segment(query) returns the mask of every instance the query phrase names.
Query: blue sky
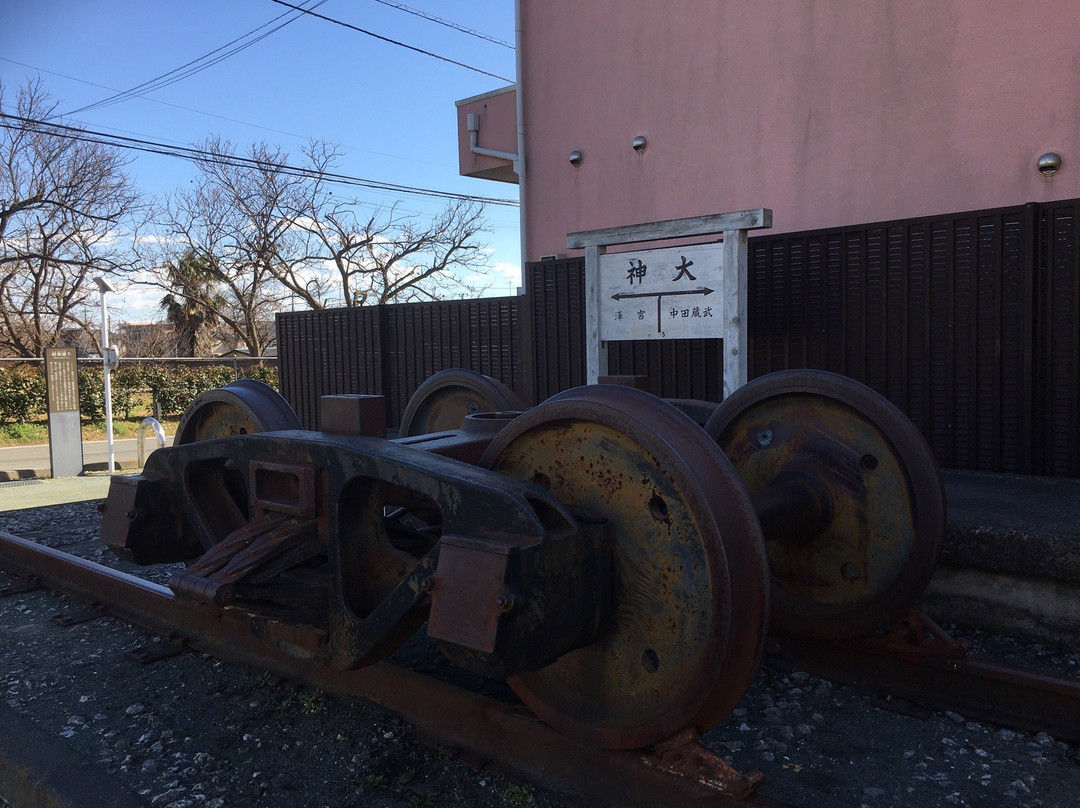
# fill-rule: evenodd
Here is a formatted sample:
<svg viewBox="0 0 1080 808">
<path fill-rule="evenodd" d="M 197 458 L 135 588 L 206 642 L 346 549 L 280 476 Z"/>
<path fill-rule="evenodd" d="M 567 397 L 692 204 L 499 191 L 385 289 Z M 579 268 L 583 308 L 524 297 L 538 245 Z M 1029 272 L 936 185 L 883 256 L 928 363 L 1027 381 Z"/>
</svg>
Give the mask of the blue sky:
<svg viewBox="0 0 1080 808">
<path fill-rule="evenodd" d="M 343 153 L 335 171 L 362 178 L 452 192 L 517 200 L 517 186 L 460 177 L 457 171 L 455 101 L 512 83 L 514 75 L 514 50 L 393 7 L 401 5 L 509 43 L 514 39 L 513 3 L 509 0 L 400 0 L 392 3 L 366 0 L 309 0 L 308 7 L 321 14 L 476 69 L 472 70 L 306 15 L 215 65 L 148 95 L 70 115 L 66 122 L 105 132 L 179 145 L 197 144 L 213 133 L 229 139 L 242 150 L 256 140 L 279 146 L 300 162 L 300 146 L 312 137 L 338 145 Z M 265 0 L 0 0 L 0 71 L 9 99 L 28 76 L 38 76 L 65 114 L 182 66 L 287 13 L 288 7 Z M 517 208 L 488 205 L 491 294 L 511 294 L 520 283 Z M 187 182 L 194 174 L 193 164 L 176 158 L 135 153 L 129 171 L 141 191 L 158 196 Z M 341 190 L 371 204 L 432 215 L 445 205 L 436 199 L 351 188 Z M 118 301 L 120 319 L 135 320 L 157 315 L 144 305 L 161 294 L 133 289 Z"/>
</svg>

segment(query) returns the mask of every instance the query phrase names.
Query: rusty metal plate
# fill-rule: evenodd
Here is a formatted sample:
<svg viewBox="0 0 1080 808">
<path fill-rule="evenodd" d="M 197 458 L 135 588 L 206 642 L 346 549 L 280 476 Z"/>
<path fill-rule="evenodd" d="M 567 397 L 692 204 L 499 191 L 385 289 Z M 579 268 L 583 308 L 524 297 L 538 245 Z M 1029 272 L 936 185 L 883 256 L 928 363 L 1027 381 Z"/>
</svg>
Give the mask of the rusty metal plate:
<svg viewBox="0 0 1080 808">
<path fill-rule="evenodd" d="M 496 412 L 519 411 L 525 408 L 520 398 L 508 387 L 497 380 L 471 370 L 456 368 L 438 372 L 421 383 L 410 399 L 402 415 L 399 430 L 400 437 L 409 437 L 459 429 L 468 415 Z"/>
<path fill-rule="evenodd" d="M 629 387 L 599 386 L 570 390 L 521 415 L 495 438 L 481 464 L 548 489 L 563 503 L 607 522 L 613 546 L 613 614 L 607 630 L 592 644 L 567 654 L 543 669 L 509 678 L 513 688 L 544 720 L 564 732 L 608 748 L 632 748 L 656 744 L 687 728 L 706 730 L 726 717 L 741 698 L 757 668 L 764 639 L 768 583 L 761 536 L 751 505 L 730 464 L 697 425 L 662 400 Z"/>
<path fill-rule="evenodd" d="M 765 534 L 772 581 L 772 618 L 775 626 L 799 635 L 821 637 L 859 636 L 883 627 L 912 606 L 933 573 L 945 528 L 944 488 L 933 455 L 915 426 L 893 405 L 866 386 L 845 377 L 819 371 L 788 371 L 762 377 L 741 388 L 721 404 L 705 426 L 735 467 L 746 488 L 757 498 L 794 479 L 814 480 L 828 503 L 826 519 L 809 539 L 793 530 L 799 513 L 786 520 L 789 530 L 773 529 Z"/>
</svg>

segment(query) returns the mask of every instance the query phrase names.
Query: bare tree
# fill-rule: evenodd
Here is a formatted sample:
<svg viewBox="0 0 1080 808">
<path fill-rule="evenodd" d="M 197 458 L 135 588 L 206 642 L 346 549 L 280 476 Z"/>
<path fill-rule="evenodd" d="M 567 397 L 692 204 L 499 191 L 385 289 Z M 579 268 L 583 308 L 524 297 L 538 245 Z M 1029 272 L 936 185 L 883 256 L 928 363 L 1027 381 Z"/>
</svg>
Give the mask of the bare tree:
<svg viewBox="0 0 1080 808">
<path fill-rule="evenodd" d="M 214 306 L 183 289 L 166 271 L 180 259 L 177 253 L 159 263 L 158 285 L 178 300 L 216 314 L 253 356 L 266 348 L 271 316 L 287 298 L 312 308 L 370 305 L 476 294 L 478 290 L 468 279 L 468 274 L 485 265 L 485 245 L 479 240 L 485 229 L 482 205 L 454 201 L 430 221 L 401 213 L 396 207 L 361 217 L 361 203 L 335 195 L 329 188 L 338 152 L 330 145 L 315 140 L 303 149 L 304 163 L 293 167 L 282 151 L 257 143 L 242 157 L 229 142 L 211 138 L 201 148 L 208 155 L 199 163 L 200 179 L 171 196 L 161 208 L 156 219 L 172 249 L 197 255 L 209 265 L 216 297 Z"/>
<path fill-rule="evenodd" d="M 480 240 L 487 231 L 482 204 L 460 200 L 451 202 L 432 219 L 402 213 L 397 205 L 361 216 L 362 205 L 356 199 L 343 199 L 330 191 L 326 177 L 339 155 L 333 148 L 322 142 L 312 142 L 303 151 L 312 177 L 303 196 L 293 195 L 283 200 L 295 206 L 284 213 L 295 233 L 302 237 L 301 247 L 278 264 L 277 278 L 292 295 L 313 309 L 332 305 L 349 307 L 456 297 L 481 291 L 467 277 L 486 264 L 485 244 Z"/>
<path fill-rule="evenodd" d="M 287 214 L 305 194 L 310 178 L 283 171 L 286 155 L 263 144 L 255 144 L 246 156 L 238 156 L 231 143 L 213 137 L 200 147 L 208 156 L 198 162 L 199 177 L 190 185 L 167 197 L 153 217 L 170 248 L 179 252 L 160 261 L 156 284 L 175 299 L 184 301 L 209 319 L 216 315 L 253 357 L 262 355 L 272 336 L 273 316 L 287 295 L 278 280 L 283 255 L 289 255 L 296 249 L 292 223 Z M 183 254 L 197 256 L 212 290 L 205 295 L 192 293 L 170 276 L 169 266 L 177 266 Z"/>
<path fill-rule="evenodd" d="M 360 218 L 355 203 L 342 203 L 316 199 L 304 215 L 295 216 L 296 227 L 305 234 L 305 252 L 283 265 L 282 284 L 311 308 L 322 308 L 329 302 L 349 307 L 436 299 L 474 294 L 479 291 L 465 273 L 475 272 L 486 264 L 485 244 L 479 239 L 486 231 L 482 204 L 455 200 L 430 221 L 401 214 L 396 207 Z"/>
<path fill-rule="evenodd" d="M 58 344 L 62 334 L 73 329 L 82 330 L 93 345 L 99 347 L 89 303 L 94 290 L 93 276 L 126 272 L 133 267 L 131 252 L 123 248 L 119 233 L 137 210 L 138 199 L 123 171 L 128 161 L 117 150 L 79 137 L 76 131 L 51 127 L 47 123 L 57 108 L 38 81 L 31 81 L 17 91 L 14 111 L 5 103 L 4 86 L 0 80 L 0 351 L 24 357 L 42 356 L 44 348 Z"/>
</svg>

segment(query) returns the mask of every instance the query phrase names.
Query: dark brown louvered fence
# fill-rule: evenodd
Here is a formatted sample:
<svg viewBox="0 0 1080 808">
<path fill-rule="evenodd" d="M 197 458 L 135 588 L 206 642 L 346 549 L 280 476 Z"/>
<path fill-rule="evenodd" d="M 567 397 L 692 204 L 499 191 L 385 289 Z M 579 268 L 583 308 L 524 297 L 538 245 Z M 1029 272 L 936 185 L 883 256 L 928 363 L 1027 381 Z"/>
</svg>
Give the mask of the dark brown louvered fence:
<svg viewBox="0 0 1080 808">
<path fill-rule="evenodd" d="M 1080 476 L 1080 369 L 1077 358 L 1080 347 L 1080 260 L 1075 223 L 1078 201 L 1043 206 L 1038 205 L 751 239 L 750 316 L 752 376 L 790 367 L 823 368 L 851 376 L 878 390 L 908 414 L 928 439 L 943 467 L 1029 474 Z"/>
<path fill-rule="evenodd" d="M 385 395 L 387 400 L 387 423 L 396 427 L 406 403 L 419 384 L 439 370 L 458 367 L 472 369 L 498 379 L 517 391 L 523 387 L 519 343 L 519 298 L 492 298 L 480 300 L 409 304 L 278 314 L 277 323 L 281 391 L 307 429 L 318 429 L 318 405 L 321 395 L 356 393 Z"/>
<path fill-rule="evenodd" d="M 759 236 L 750 240 L 749 316 L 751 377 L 786 368 L 822 368 L 857 378 L 890 398 L 921 428 L 944 468 L 1080 477 L 1080 232 L 1076 224 L 1080 200 L 788 234 Z M 381 307 L 361 310 L 280 315 L 278 324 L 282 389 L 307 426 L 313 426 L 318 395 L 331 392 L 374 392 L 388 395 L 388 422 L 395 426 L 412 390 L 429 375 L 446 367 L 468 367 L 501 379 L 531 404 L 585 381 L 583 258 L 531 263 L 525 271 L 525 297 Z M 665 397 L 720 399 L 721 343 L 717 340 L 627 342 L 609 345 L 609 372 L 649 376 L 652 392 Z"/>
</svg>

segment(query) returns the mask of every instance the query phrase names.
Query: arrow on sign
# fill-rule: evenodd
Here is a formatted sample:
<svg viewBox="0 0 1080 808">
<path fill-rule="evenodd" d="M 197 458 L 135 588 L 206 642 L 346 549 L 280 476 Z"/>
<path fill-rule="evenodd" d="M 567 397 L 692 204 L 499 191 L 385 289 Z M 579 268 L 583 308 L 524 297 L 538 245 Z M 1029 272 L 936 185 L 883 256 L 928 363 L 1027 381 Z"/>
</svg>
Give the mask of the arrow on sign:
<svg viewBox="0 0 1080 808">
<path fill-rule="evenodd" d="M 621 300 L 625 299 L 653 297 L 659 298 L 664 296 L 681 295 L 700 295 L 705 296 L 712 293 L 715 290 L 705 287 L 695 289 L 637 293 L 617 293 L 611 296 L 614 300 Z"/>
<path fill-rule="evenodd" d="M 626 299 L 639 298 L 656 298 L 657 333 L 663 334 L 661 309 L 662 305 L 662 298 L 666 296 L 685 295 L 697 295 L 706 296 L 715 290 L 707 287 L 702 287 L 696 289 L 633 293 L 617 293 L 612 295 L 612 299 L 619 301 Z"/>
</svg>

